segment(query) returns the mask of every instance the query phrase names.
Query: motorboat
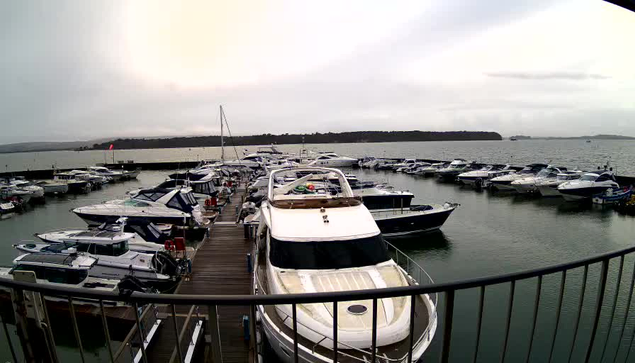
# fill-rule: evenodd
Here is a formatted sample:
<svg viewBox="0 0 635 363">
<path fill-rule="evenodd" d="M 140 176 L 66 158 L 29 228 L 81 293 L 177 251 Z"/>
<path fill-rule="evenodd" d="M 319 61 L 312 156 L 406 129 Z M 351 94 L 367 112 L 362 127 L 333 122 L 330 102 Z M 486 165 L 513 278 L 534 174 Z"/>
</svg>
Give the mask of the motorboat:
<svg viewBox="0 0 635 363">
<path fill-rule="evenodd" d="M 371 164 L 372 165 L 375 162 L 376 158 L 372 156 L 367 156 L 365 157 L 364 157 L 358 161 L 358 164 L 360 168 L 372 168 Z"/>
<path fill-rule="evenodd" d="M 68 186 L 68 192 L 73 193 L 89 193 L 92 189 L 92 183 L 90 180 L 91 176 L 88 172 L 84 171 L 67 171 L 65 172 L 55 172 L 54 175 L 53 180 L 57 182 L 57 181 L 66 182 Z"/>
<path fill-rule="evenodd" d="M 114 279 L 122 279 L 127 276 L 132 276 L 162 291 L 168 290 L 175 285 L 180 276 L 180 265 L 169 254 L 160 252 L 150 254 L 129 250 L 128 241 L 135 235 L 131 233 L 110 231 L 101 231 L 95 234 L 88 230 L 85 236 L 80 233 L 65 240 L 61 243 L 52 244 L 27 242 L 13 245 L 18 251 L 25 253 L 48 253 L 71 254 L 78 253 L 95 258 L 97 262 L 91 267 L 91 276 Z"/>
<path fill-rule="evenodd" d="M 17 206 L 11 201 L 2 201 L 0 198 L 0 214 L 7 214 L 15 212 L 17 210 Z"/>
<path fill-rule="evenodd" d="M 548 164 L 534 163 L 532 164 L 527 164 L 524 168 L 517 172 L 507 173 L 504 175 L 491 178 L 489 183 L 491 187 L 495 187 L 496 189 L 501 190 L 515 191 L 514 187 L 511 184 L 513 181 L 528 177 L 535 176 L 539 172 L 544 169 L 548 167 Z"/>
<path fill-rule="evenodd" d="M 13 188 L 13 193 L 18 194 L 23 198 L 31 202 L 38 201 L 43 201 L 45 192 L 43 188 L 35 184 L 34 182 L 26 180 L 22 178 L 12 178 L 7 181 L 8 186 Z"/>
<path fill-rule="evenodd" d="M 383 159 L 379 159 L 375 161 L 375 162 L 371 164 L 373 169 L 376 170 L 394 170 L 396 164 L 398 163 L 393 160 Z"/>
<path fill-rule="evenodd" d="M 35 182 L 38 186 L 42 187 L 45 195 L 61 195 L 65 194 L 69 191 L 69 187 L 67 182 L 60 180 L 54 181 L 56 180 L 42 180 Z"/>
<path fill-rule="evenodd" d="M 612 171 L 597 171 L 599 172 L 586 173 L 579 178 L 581 179 L 568 181 L 563 183 L 558 186 L 558 192 L 563 196 L 566 201 L 579 201 L 591 199 L 593 196 L 604 193 L 608 189 L 619 188 L 619 186 Z"/>
<path fill-rule="evenodd" d="M 133 251 L 145 253 L 155 253 L 160 251 L 164 251 L 164 244 L 170 238 L 171 226 L 158 226 L 144 219 L 138 219 L 128 220 L 128 218 L 120 218 L 115 224 L 105 223 L 97 227 L 89 229 L 63 229 L 34 234 L 34 236 L 46 243 L 51 244 L 70 242 L 84 242 L 88 243 L 94 240 L 103 241 L 104 235 L 107 238 L 115 233 L 129 232 L 128 248 Z"/>
<path fill-rule="evenodd" d="M 409 167 L 414 165 L 418 162 L 417 161 L 416 159 L 404 159 L 404 160 L 398 163 L 395 164 L 394 163 L 392 167 L 394 171 L 398 171 L 400 169 Z"/>
<path fill-rule="evenodd" d="M 342 291 L 391 287 L 403 287 L 418 284 L 388 256 L 388 246 L 369 211 L 354 194 L 340 170 L 322 168 L 305 168 L 274 171 L 270 177 L 268 196 L 261 206 L 258 236 L 256 243 L 255 286 L 254 295 L 275 295 L 337 292 Z M 292 313 L 291 305 L 256 306 L 262 328 L 271 347 L 282 361 L 322 362 L 331 361 L 333 354 L 333 312 L 331 303 L 297 304 L 298 357 L 294 356 Z M 412 341 L 412 361 L 418 361 L 433 339 L 437 325 L 437 313 L 433 295 L 417 295 L 412 337 L 410 333 L 410 296 L 381 299 L 377 300 L 376 355 L 386 361 L 407 361 Z M 337 306 L 337 332 L 338 354 L 336 361 L 369 361 L 373 355 L 370 349 L 373 341 L 372 317 L 373 300 L 339 302 Z M 275 187 L 276 177 L 284 173 L 307 172 L 305 176 Z M 323 182 L 324 175 L 337 175 L 341 190 L 336 192 Z"/>
<path fill-rule="evenodd" d="M 482 164 L 469 163 L 463 159 L 454 159 L 447 167 L 437 170 L 436 175 L 439 180 L 448 182 L 457 180 L 458 175 L 471 170 L 482 167 Z"/>
<path fill-rule="evenodd" d="M 113 182 L 117 182 L 122 180 L 123 178 L 124 180 L 124 172 L 122 171 L 115 171 L 102 166 L 92 166 L 87 168 L 88 172 L 102 176 L 111 178 Z"/>
<path fill-rule="evenodd" d="M 551 165 L 546 168 L 542 170 L 535 175 L 515 180 L 510 184 L 517 192 L 521 194 L 534 193 L 538 192 L 537 185 L 541 181 L 550 179 L 553 180 L 557 179 L 557 175 L 567 172 L 567 168 L 563 167 L 556 167 Z"/>
<path fill-rule="evenodd" d="M 616 187 L 608 189 L 604 192 L 600 194 L 596 195 L 592 197 L 592 203 L 600 205 L 613 205 L 626 202 L 631 199 L 633 192 L 633 186 L 628 186 L 630 187 L 620 188 Z"/>
<path fill-rule="evenodd" d="M 414 173 L 417 175 L 421 175 L 427 177 L 433 176 L 440 170 L 447 166 L 448 164 L 441 162 L 437 163 L 432 163 L 430 166 L 426 167 L 420 168 Z"/>
<path fill-rule="evenodd" d="M 495 172 L 504 170 L 508 169 L 512 171 L 514 169 L 509 169 L 510 167 L 509 165 L 495 164 L 490 164 L 492 165 L 487 165 L 477 170 L 470 171 L 462 173 L 457 176 L 457 180 L 462 183 L 466 185 L 477 185 L 484 186 L 485 184 Z"/>
<path fill-rule="evenodd" d="M 52 253 L 33 253 L 21 255 L 14 259 L 12 267 L 0 267 L 0 278 L 13 280 L 28 281 L 31 277 L 39 285 L 58 287 L 70 287 L 92 292 L 112 292 L 117 293 L 137 291 L 149 293 L 156 292 L 132 276 L 123 279 L 109 278 L 101 278 L 92 276 L 92 270 L 98 260 L 92 257 L 75 253 L 68 254 Z M 100 301 L 87 298 L 73 299 L 73 304 L 80 305 L 96 305 L 100 307 Z M 68 308 L 68 300 L 66 296 L 58 297 L 47 295 L 46 299 L 50 301 L 61 301 Z M 120 302 L 104 300 L 101 303 L 106 306 L 113 306 L 124 305 Z"/>
<path fill-rule="evenodd" d="M 339 155 L 331 152 L 323 153 L 316 157 L 314 161 L 312 161 L 308 164 L 309 166 L 330 167 L 352 167 L 358 163 L 358 159 L 348 157 Z"/>
<path fill-rule="evenodd" d="M 439 229 L 443 225 L 450 215 L 459 205 L 455 203 L 445 203 L 442 205 L 438 204 L 434 204 L 411 206 L 408 208 L 398 208 L 371 210 L 373 216 L 384 237 L 394 237 L 427 232 Z"/>
<path fill-rule="evenodd" d="M 404 173 L 412 175 L 416 175 L 417 174 L 419 170 L 430 167 L 433 164 L 426 162 L 419 162 L 403 171 L 405 172 Z"/>
<path fill-rule="evenodd" d="M 556 178 L 546 178 L 536 182 L 536 187 L 541 196 L 546 197 L 561 197 L 562 195 L 558 190 L 558 186 L 568 181 L 580 179 L 581 175 L 581 172 L 568 171 L 566 172 L 557 174 Z"/>
<path fill-rule="evenodd" d="M 173 190 L 158 188 L 140 190 L 136 195 L 128 199 L 108 201 L 100 204 L 76 208 L 72 211 L 90 225 L 97 225 L 108 222 L 113 223 L 122 216 L 136 219 L 145 219 L 156 224 L 170 224 L 182 226 L 191 226 L 207 224 L 208 220 L 203 217 L 199 204 L 192 194 L 190 188 L 182 188 Z"/>
<path fill-rule="evenodd" d="M 197 201 L 204 203 L 206 199 L 217 197 L 219 192 L 215 185 L 215 174 L 209 174 L 205 175 L 197 174 L 187 174 L 183 175 L 183 178 L 179 178 L 179 174 L 173 175 L 177 178 L 169 178 L 163 182 L 154 187 L 155 188 L 170 190 L 175 190 L 185 188 L 190 188 L 193 195 Z M 133 197 L 137 195 L 141 191 L 146 189 L 130 190 L 127 194 Z"/>
</svg>

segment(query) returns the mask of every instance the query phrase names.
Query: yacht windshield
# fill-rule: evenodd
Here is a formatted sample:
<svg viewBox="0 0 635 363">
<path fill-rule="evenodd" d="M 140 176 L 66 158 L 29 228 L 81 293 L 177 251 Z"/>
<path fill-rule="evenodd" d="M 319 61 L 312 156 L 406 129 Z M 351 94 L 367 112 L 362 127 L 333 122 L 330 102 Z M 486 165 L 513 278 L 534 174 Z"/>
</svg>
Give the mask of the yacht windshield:
<svg viewBox="0 0 635 363">
<path fill-rule="evenodd" d="M 343 241 L 291 242 L 271 238 L 270 248 L 270 260 L 273 265 L 280 268 L 293 269 L 335 269 L 359 267 L 374 265 L 389 260 L 387 247 L 380 234 L 372 237 Z"/>
<path fill-rule="evenodd" d="M 595 181 L 597 177 L 596 175 L 591 174 L 587 174 L 583 176 L 582 176 L 580 180 L 583 181 Z"/>
</svg>

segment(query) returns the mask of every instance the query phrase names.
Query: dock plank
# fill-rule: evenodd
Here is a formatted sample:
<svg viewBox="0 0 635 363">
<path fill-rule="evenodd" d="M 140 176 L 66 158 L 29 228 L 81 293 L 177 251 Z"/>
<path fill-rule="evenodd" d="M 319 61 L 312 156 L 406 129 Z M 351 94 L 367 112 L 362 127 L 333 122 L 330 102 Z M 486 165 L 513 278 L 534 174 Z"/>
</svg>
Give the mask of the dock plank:
<svg viewBox="0 0 635 363">
<path fill-rule="evenodd" d="M 227 204 L 216 220 L 221 222 L 210 227 L 209 237 L 202 242 L 196 252 L 193 263 L 191 279 L 181 282 L 176 291 L 177 294 L 225 295 L 251 295 L 251 275 L 248 271 L 247 264 L 247 254 L 252 252 L 252 242 L 244 237 L 244 233 L 242 225 L 227 222 L 236 222 L 236 206 L 240 204 L 243 193 L 237 192 L 231 198 L 231 203 Z M 249 306 L 218 306 L 223 362 L 249 362 L 253 360 L 249 344 L 244 338 L 244 332 L 242 324 L 243 316 L 249 315 Z M 164 327 L 170 327 L 159 334 L 149 353 L 152 362 L 168 362 L 174 346 L 175 340 L 171 319 Z M 177 306 L 177 314 L 186 314 L 191 306 Z M 205 361 L 205 354 L 200 353 L 195 355 L 194 361 L 199 362 Z M 202 306 L 198 309 L 201 315 L 207 315 L 208 307 Z"/>
</svg>

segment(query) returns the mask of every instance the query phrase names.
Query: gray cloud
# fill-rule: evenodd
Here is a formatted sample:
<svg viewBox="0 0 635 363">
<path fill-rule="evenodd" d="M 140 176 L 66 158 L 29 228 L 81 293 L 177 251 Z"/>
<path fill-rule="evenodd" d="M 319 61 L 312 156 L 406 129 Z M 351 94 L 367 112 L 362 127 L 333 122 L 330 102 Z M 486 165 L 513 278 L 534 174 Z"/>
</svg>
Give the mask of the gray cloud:
<svg viewBox="0 0 635 363">
<path fill-rule="evenodd" d="M 488 72 L 484 73 L 486 76 L 494 78 L 504 78 L 528 80 L 548 80 L 552 79 L 559 80 L 586 80 L 593 79 L 598 80 L 611 78 L 611 77 L 599 74 L 579 72 L 556 71 L 548 72 L 518 72 L 503 71 L 499 72 Z"/>
</svg>

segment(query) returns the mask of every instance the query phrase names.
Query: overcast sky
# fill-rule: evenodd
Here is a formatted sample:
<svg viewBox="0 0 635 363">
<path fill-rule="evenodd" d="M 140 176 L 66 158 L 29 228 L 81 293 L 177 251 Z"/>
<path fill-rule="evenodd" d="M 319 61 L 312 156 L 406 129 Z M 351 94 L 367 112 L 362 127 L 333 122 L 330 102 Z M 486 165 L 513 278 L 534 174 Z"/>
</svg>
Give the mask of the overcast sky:
<svg viewBox="0 0 635 363">
<path fill-rule="evenodd" d="M 0 2 L 0 143 L 31 141 L 64 141 L 126 136 L 159 136 L 219 134 L 218 105 L 223 104 L 233 134 L 370 130 L 492 130 L 504 135 L 567 136 L 603 133 L 635 135 L 635 13 L 598 0 L 551 1 L 539 0 L 329 1 L 93 1 L 18 1 Z"/>
</svg>

